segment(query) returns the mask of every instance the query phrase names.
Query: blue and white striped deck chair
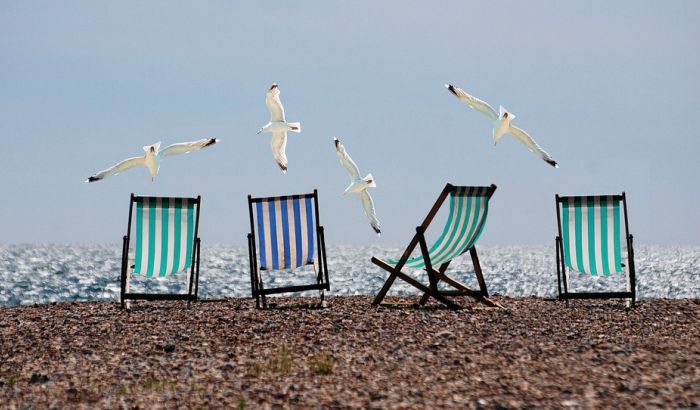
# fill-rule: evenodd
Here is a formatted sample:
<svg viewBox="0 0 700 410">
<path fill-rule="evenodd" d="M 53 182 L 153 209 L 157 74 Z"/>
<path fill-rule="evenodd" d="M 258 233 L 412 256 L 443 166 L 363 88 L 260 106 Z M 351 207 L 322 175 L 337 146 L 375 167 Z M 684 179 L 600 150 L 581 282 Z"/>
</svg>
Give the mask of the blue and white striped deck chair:
<svg viewBox="0 0 700 410">
<path fill-rule="evenodd" d="M 319 221 L 318 196 L 316 189 L 313 193 L 298 195 L 271 197 L 248 197 L 251 231 L 248 235 L 249 255 L 251 270 L 251 283 L 252 297 L 256 299 L 256 305 L 259 309 L 261 298 L 263 307 L 267 307 L 267 295 L 280 293 L 319 290 L 323 304 L 324 290 L 330 290 L 326 260 L 324 231 Z M 271 288 L 264 285 L 261 271 L 282 271 L 293 272 L 297 276 L 301 276 L 296 269 L 311 265 L 314 268 L 314 283 Z"/>
<path fill-rule="evenodd" d="M 130 201 L 128 229 L 123 241 L 121 280 L 121 303 L 123 308 L 126 300 L 182 300 L 193 301 L 197 300 L 199 269 L 200 240 L 198 234 L 199 213 L 201 200 L 199 196 L 194 198 L 146 197 L 132 194 Z M 130 293 L 130 280 L 133 274 L 149 278 L 162 278 L 186 271 L 186 293 Z M 134 258 L 129 258 L 129 248 L 133 233 L 134 243 Z"/>
<path fill-rule="evenodd" d="M 489 306 L 498 306 L 488 299 L 488 293 L 479 262 L 475 244 L 483 230 L 488 213 L 489 201 L 496 189 L 496 185 L 478 187 L 454 186 L 448 183 L 429 212 L 422 224 L 416 228 L 416 233 L 401 257 L 386 261 L 373 257 L 371 261 L 391 274 L 373 301 L 373 305 L 381 304 L 387 292 L 397 277 L 424 292 L 420 303 L 425 304 L 430 296 L 450 307 L 455 308 L 460 307 L 445 296 L 470 296 Z M 445 274 L 451 261 L 466 251 L 470 252 L 480 290 L 474 291 Z M 426 243 L 425 232 L 433 219 L 447 198 L 449 198 L 449 213 L 441 235 L 429 249 Z M 430 283 L 426 285 L 403 272 L 403 268 L 425 269 Z M 439 281 L 456 289 L 454 290 L 439 290 L 438 285 Z M 410 257 L 416 246 L 420 247 L 420 254 L 414 257 Z"/>
<path fill-rule="evenodd" d="M 574 196 L 555 196 L 557 210 L 558 230 L 559 234 L 556 239 L 558 286 L 559 298 L 567 301 L 571 299 L 604 299 L 617 298 L 630 299 L 633 307 L 636 299 L 636 285 L 633 249 L 633 236 L 629 234 L 625 192 L 620 195 Z M 627 290 L 622 292 L 571 292 L 568 268 L 571 271 L 576 271 L 582 274 L 601 277 L 605 277 L 627 270 Z M 621 226 L 624 221 L 627 252 L 627 265 L 623 265 L 623 257 L 621 237 Z"/>
</svg>

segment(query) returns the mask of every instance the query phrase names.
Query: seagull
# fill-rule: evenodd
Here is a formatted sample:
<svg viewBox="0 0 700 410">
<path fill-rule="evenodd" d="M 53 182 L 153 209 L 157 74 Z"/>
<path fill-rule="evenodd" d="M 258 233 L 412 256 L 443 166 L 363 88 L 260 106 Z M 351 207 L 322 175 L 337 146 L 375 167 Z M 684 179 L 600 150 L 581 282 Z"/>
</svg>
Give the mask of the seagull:
<svg viewBox="0 0 700 410">
<path fill-rule="evenodd" d="M 486 102 L 470 95 L 458 87 L 452 85 L 446 84 L 446 88 L 459 99 L 466 104 L 490 118 L 494 123 L 492 135 L 494 142 L 494 146 L 497 144 L 502 136 L 507 133 L 513 135 L 531 151 L 537 155 L 553 167 L 558 168 L 557 162 L 532 139 L 529 134 L 520 128 L 511 124 L 511 120 L 515 119 L 515 115 L 507 111 L 503 106 L 499 106 L 499 114 Z"/>
<path fill-rule="evenodd" d="M 357 193 L 361 199 L 365 214 L 369 221 L 371 226 L 379 237 L 381 233 L 380 224 L 377 218 L 372 198 L 366 189 L 370 187 L 377 187 L 371 173 L 361 179 L 358 167 L 348 154 L 339 139 L 334 138 L 334 142 L 341 165 L 345 168 L 350 175 L 351 179 L 351 184 L 344 190 L 343 195 L 350 193 Z"/>
<path fill-rule="evenodd" d="M 89 178 L 84 182 L 94 182 L 130 169 L 141 166 L 147 167 L 153 181 L 158 173 L 161 159 L 169 156 L 193 152 L 217 143 L 219 139 L 209 138 L 204 138 L 196 141 L 172 144 L 160 151 L 161 142 L 143 147 L 145 155 L 126 159 L 109 168 L 99 172 Z"/>
<path fill-rule="evenodd" d="M 286 122 L 285 118 L 284 109 L 279 97 L 280 92 L 277 84 L 273 83 L 267 92 L 266 97 L 266 105 L 271 114 L 271 118 L 269 122 L 256 133 L 268 132 L 272 133 L 271 146 L 273 155 L 282 172 L 286 174 L 287 168 L 287 158 L 285 152 L 288 131 L 299 133 L 301 127 L 299 122 L 290 123 Z"/>
</svg>

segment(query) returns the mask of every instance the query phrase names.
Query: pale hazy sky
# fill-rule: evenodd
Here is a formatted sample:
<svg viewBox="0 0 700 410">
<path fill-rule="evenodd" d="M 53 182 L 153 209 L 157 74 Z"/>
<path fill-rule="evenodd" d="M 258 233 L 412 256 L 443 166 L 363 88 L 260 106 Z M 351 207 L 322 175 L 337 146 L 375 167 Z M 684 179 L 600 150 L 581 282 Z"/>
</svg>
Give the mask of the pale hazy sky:
<svg viewBox="0 0 700 410">
<path fill-rule="evenodd" d="M 0 186 L 5 194 L 0 204 L 0 243 L 119 243 L 125 233 L 129 194 L 203 196 L 200 234 L 204 243 L 244 244 L 248 230 L 247 195 L 278 195 L 319 190 L 321 217 L 329 244 L 405 245 L 446 181 L 462 185 L 497 185 L 482 243 L 491 244 L 551 244 L 556 234 L 554 194 L 628 193 L 631 230 L 638 244 L 700 244 L 700 146 L 697 123 L 700 116 L 700 1 L 493 1 L 413 2 L 409 1 L 197 2 L 20 2 L 0 1 Z M 515 123 L 530 133 L 561 165 L 554 170 L 507 135 L 494 149 L 489 121 L 451 96 L 442 84 L 450 82 L 497 107 L 501 103 L 517 116 Z M 124 158 L 142 153 L 141 146 L 160 141 L 165 145 L 205 137 L 220 138 L 220 144 L 201 152 L 165 160 L 154 183 L 143 168 L 92 184 L 83 183 L 88 176 Z M 270 118 L 263 99 L 272 81 L 279 83 L 288 120 L 302 122 L 302 133 L 288 136 L 289 173 L 281 175 L 270 153 L 269 134 L 254 135 Z M 331 139 L 339 136 L 363 173 L 372 172 L 379 186 L 372 191 L 383 232 L 377 239 L 366 221 L 358 198 L 340 196 L 349 181 L 336 156 Z"/>
</svg>

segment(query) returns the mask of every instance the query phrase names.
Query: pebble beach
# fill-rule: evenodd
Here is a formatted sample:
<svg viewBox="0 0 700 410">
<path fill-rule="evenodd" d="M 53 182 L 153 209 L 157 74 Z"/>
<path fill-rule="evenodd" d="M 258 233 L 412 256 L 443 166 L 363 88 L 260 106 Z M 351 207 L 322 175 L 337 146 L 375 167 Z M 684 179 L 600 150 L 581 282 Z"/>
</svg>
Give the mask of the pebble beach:
<svg viewBox="0 0 700 410">
<path fill-rule="evenodd" d="M 113 302 L 65 302 L 0 308 L 0 407 L 12 409 L 37 408 L 351 408 L 402 409 L 457 408 L 698 408 L 700 402 L 700 301 L 696 299 L 651 299 L 639 301 L 634 309 L 626 309 L 623 301 L 574 301 L 569 308 L 562 302 L 540 297 L 493 297 L 504 309 L 483 308 L 466 297 L 457 299 L 466 309 L 454 311 L 432 303 L 420 308 L 412 304 L 416 297 L 393 297 L 398 307 L 371 307 L 371 296 L 339 296 L 327 298 L 327 308 L 316 307 L 317 297 L 272 298 L 276 307 L 258 311 L 250 298 L 228 298 L 206 302 L 139 302 L 126 312 Z"/>
</svg>

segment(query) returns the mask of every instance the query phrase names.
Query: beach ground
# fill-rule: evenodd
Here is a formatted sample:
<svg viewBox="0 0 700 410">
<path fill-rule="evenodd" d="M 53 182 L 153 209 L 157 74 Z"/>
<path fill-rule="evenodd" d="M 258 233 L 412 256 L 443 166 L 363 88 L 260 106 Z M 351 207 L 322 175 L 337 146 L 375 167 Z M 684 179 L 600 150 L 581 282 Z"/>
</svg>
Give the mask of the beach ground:
<svg viewBox="0 0 700 410">
<path fill-rule="evenodd" d="M 469 300 L 459 299 L 467 308 L 456 312 L 431 303 L 424 307 L 370 307 L 371 297 L 328 297 L 328 307 L 320 309 L 311 306 L 318 298 L 274 298 L 277 308 L 257 311 L 252 299 L 232 299 L 188 305 L 183 302 L 138 302 L 127 313 L 117 303 L 84 302 L 0 308 L 0 408 L 367 408 L 681 408 L 700 407 L 700 300 L 644 300 L 628 311 L 620 301 L 599 302 L 577 301 L 567 308 L 562 302 L 535 298 L 493 297 L 506 309 L 484 309 Z M 412 302 L 417 298 L 393 298 L 397 301 Z"/>
</svg>

